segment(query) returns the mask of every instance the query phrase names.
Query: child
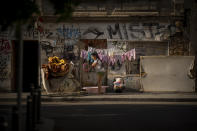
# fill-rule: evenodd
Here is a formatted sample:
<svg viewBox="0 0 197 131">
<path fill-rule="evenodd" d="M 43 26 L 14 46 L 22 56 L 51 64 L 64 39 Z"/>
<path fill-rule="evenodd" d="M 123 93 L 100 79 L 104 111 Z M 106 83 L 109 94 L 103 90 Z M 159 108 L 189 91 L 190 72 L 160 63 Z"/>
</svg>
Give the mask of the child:
<svg viewBox="0 0 197 131">
<path fill-rule="evenodd" d="M 96 73 L 97 71 L 98 81 L 98 93 L 101 94 L 102 79 L 105 73 L 105 70 L 103 66 L 102 68 L 102 64 L 100 58 L 99 58 L 97 53 L 95 52 L 91 54 L 91 56 L 94 61 L 92 64 L 92 67 L 95 68 Z"/>
</svg>

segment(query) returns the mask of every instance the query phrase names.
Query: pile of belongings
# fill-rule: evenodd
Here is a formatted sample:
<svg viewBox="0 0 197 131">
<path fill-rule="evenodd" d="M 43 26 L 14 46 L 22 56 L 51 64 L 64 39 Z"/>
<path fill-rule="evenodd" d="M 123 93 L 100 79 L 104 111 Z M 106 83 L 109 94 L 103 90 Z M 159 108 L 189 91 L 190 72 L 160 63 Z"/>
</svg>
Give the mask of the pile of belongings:
<svg viewBox="0 0 197 131">
<path fill-rule="evenodd" d="M 123 79 L 118 77 L 118 79 L 117 77 L 113 83 L 114 85 L 114 91 L 117 93 L 121 93 L 125 87 L 124 84 L 124 80 Z"/>
<path fill-rule="evenodd" d="M 64 95 L 65 93 L 79 91 L 81 86 L 80 84 L 73 74 L 72 74 L 74 70 L 74 65 L 72 62 L 72 61 L 68 63 L 67 61 L 56 56 L 52 57 L 49 57 L 48 60 L 48 64 L 43 64 L 42 67 L 42 80 L 44 91 L 45 89 L 47 93 L 58 93 L 58 95 Z"/>
<path fill-rule="evenodd" d="M 68 64 L 65 60 L 58 58 L 60 57 L 55 56 L 53 57 L 49 57 L 48 59 L 48 63 L 47 65 L 45 64 L 42 65 L 42 68 L 44 68 L 45 72 L 46 79 L 48 79 L 49 76 L 55 77 L 64 76 L 68 73 L 69 69 L 69 62 Z"/>
</svg>

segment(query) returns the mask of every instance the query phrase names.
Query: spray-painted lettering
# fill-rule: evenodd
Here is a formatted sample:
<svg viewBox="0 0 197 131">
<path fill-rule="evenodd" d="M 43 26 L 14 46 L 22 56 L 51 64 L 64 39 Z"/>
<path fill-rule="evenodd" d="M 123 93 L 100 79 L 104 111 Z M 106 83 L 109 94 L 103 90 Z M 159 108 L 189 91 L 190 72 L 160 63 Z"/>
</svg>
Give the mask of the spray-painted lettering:
<svg viewBox="0 0 197 131">
<path fill-rule="evenodd" d="M 7 52 L 11 51 L 11 45 L 9 40 L 5 40 L 1 39 L 0 42 L 0 53 L 9 53 Z"/>
<path fill-rule="evenodd" d="M 63 37 L 65 39 L 75 39 L 80 38 L 81 34 L 80 29 L 79 28 L 75 28 L 73 25 L 70 27 L 68 27 L 64 25 L 62 25 L 62 26 L 56 29 L 57 30 L 57 34 L 61 37 Z"/>
</svg>

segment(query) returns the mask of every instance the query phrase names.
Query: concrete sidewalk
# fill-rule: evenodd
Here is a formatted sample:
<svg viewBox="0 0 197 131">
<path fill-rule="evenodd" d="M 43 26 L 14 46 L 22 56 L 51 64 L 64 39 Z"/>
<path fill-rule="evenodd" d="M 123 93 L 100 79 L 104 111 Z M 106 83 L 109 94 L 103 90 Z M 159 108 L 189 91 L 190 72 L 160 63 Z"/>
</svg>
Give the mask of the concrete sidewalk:
<svg viewBox="0 0 197 131">
<path fill-rule="evenodd" d="M 79 93 L 66 93 L 68 94 L 60 95 L 55 94 L 47 95 L 42 95 L 42 102 L 57 102 L 72 101 L 96 101 L 128 101 L 135 102 L 133 101 L 149 102 L 153 101 L 158 102 L 160 101 L 165 102 L 197 102 L 197 93 L 119 93 L 121 94 L 113 93 L 108 93 L 101 95 L 85 94 L 83 95 Z M 17 94 L 15 93 L 0 93 L 0 102 L 15 102 L 17 97 Z M 23 93 L 22 96 L 22 101 L 26 103 L 26 99 L 29 94 L 30 93 Z"/>
</svg>

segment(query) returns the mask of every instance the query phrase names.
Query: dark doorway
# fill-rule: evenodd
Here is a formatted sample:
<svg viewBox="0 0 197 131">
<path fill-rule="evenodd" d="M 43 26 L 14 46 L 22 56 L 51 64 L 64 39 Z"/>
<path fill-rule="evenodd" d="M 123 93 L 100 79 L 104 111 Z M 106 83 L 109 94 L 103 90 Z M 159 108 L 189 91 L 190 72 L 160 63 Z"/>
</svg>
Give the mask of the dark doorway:
<svg viewBox="0 0 197 131">
<path fill-rule="evenodd" d="M 23 50 L 23 83 L 23 88 L 22 86 L 23 92 L 29 92 L 30 90 L 30 85 L 33 84 L 35 85 L 33 86 L 38 86 L 38 68 L 39 70 L 38 63 L 38 41 L 24 41 Z M 16 90 L 16 83 L 17 73 L 18 51 L 19 51 L 18 46 L 19 45 L 17 41 L 16 42 L 15 40 L 13 48 L 14 46 L 13 64 L 14 62 L 13 67 L 13 84 L 15 87 L 14 89 Z"/>
</svg>

